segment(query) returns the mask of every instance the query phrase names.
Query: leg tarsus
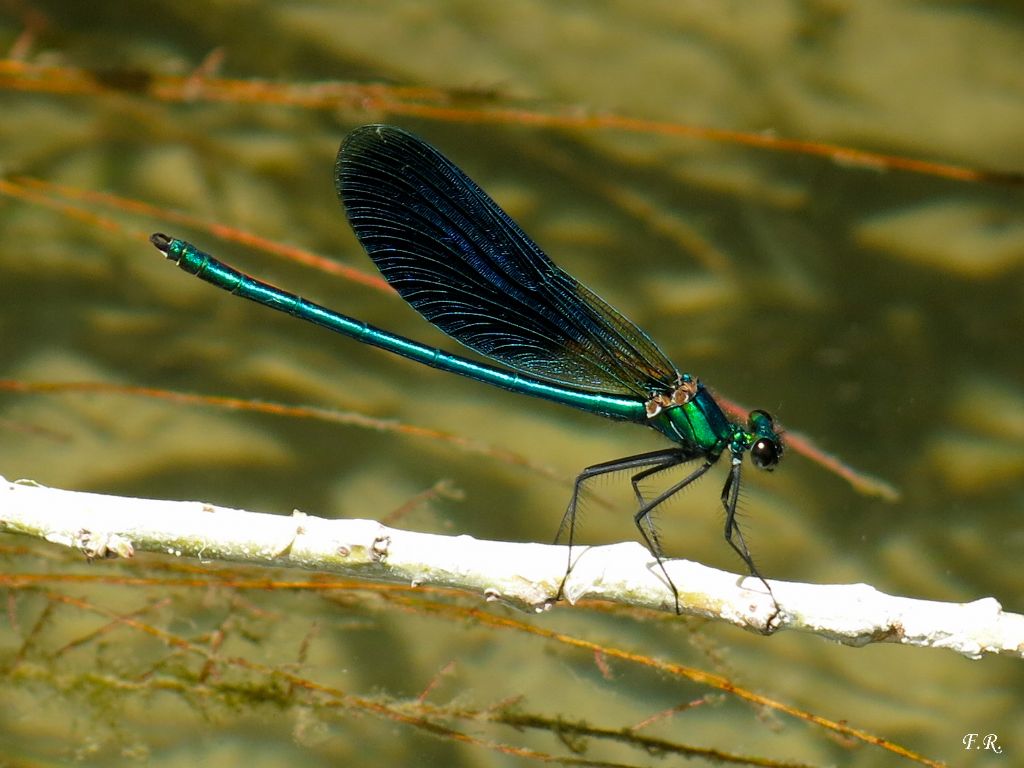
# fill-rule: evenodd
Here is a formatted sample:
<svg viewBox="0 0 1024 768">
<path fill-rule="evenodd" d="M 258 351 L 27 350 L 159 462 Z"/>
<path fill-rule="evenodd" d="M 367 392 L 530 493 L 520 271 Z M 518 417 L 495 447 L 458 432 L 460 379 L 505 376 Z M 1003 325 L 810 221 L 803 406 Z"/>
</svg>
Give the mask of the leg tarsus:
<svg viewBox="0 0 1024 768">
<path fill-rule="evenodd" d="M 736 510 L 738 501 L 741 469 L 742 465 L 739 457 L 733 457 L 730 471 L 722 491 L 721 499 L 726 515 L 724 530 L 724 537 L 727 542 L 747 565 L 750 575 L 758 579 L 765 587 L 775 606 L 772 619 L 777 616 L 781 609 L 768 582 L 761 574 L 754 562 L 745 541 L 736 518 Z"/>
<path fill-rule="evenodd" d="M 682 480 L 675 484 L 641 507 L 634 516 L 634 522 L 641 535 L 663 574 L 669 587 L 673 594 L 676 614 L 681 614 L 678 591 L 666 569 L 656 534 L 652 537 L 648 535 L 647 526 L 653 527 L 649 520 L 650 513 L 658 506 L 706 473 L 713 464 L 713 460 L 706 460 L 703 464 Z M 685 459 L 681 458 L 676 463 L 682 463 Z"/>
<path fill-rule="evenodd" d="M 575 479 L 573 492 L 553 542 L 557 545 L 567 530 L 567 542 L 568 550 L 566 571 L 555 596 L 555 600 L 561 600 L 564 595 L 565 584 L 572 569 L 572 549 L 574 544 L 576 516 L 579 499 L 585 483 L 595 477 L 613 472 L 642 467 L 650 467 L 644 472 L 658 471 L 662 468 L 668 468 L 686 459 L 679 459 L 680 449 L 670 448 L 627 457 L 591 466 L 583 469 Z M 634 484 L 635 493 L 639 493 Z"/>
</svg>

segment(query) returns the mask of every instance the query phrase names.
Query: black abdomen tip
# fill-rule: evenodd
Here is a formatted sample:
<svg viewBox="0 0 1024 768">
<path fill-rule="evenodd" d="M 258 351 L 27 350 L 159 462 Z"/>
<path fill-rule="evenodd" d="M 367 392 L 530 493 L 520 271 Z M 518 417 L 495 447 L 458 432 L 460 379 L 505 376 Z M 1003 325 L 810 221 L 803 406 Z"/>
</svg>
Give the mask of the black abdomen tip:
<svg viewBox="0 0 1024 768">
<path fill-rule="evenodd" d="M 157 249 L 166 254 L 168 253 L 170 247 L 171 239 L 166 235 L 162 233 L 155 233 L 150 236 L 150 241 Z"/>
</svg>

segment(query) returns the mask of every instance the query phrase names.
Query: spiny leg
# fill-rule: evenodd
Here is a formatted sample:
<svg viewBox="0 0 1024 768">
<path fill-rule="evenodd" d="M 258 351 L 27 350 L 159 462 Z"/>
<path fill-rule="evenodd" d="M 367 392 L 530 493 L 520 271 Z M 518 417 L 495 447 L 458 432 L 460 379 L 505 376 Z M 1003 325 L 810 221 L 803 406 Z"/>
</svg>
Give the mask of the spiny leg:
<svg viewBox="0 0 1024 768">
<path fill-rule="evenodd" d="M 572 567 L 572 548 L 574 544 L 576 517 L 579 498 L 584 484 L 595 477 L 619 471 L 655 466 L 657 470 L 664 466 L 673 466 L 680 463 L 677 459 L 680 454 L 679 448 L 670 448 L 622 458 L 590 466 L 582 470 L 576 478 L 571 498 L 553 543 L 558 544 L 566 530 L 568 534 L 568 561 L 566 571 L 555 597 L 556 601 L 562 599 L 565 584 Z"/>
<path fill-rule="evenodd" d="M 731 468 L 722 492 L 721 499 L 726 515 L 724 530 L 724 535 L 727 542 L 737 553 L 746 564 L 751 574 L 763 583 L 774 602 L 778 605 L 770 586 L 756 567 L 744 539 L 736 518 L 736 511 L 739 495 L 741 469 L 742 465 L 741 457 L 733 457 Z"/>
<path fill-rule="evenodd" d="M 657 539 L 649 537 L 645 526 L 651 526 L 648 516 L 659 505 L 705 474 L 714 464 L 716 457 L 704 461 L 699 467 L 683 479 L 642 506 L 634 516 L 634 521 L 644 540 L 649 550 L 654 556 L 673 594 L 676 613 L 681 614 L 678 591 L 670 577 L 665 566 Z M 681 453 L 679 460 L 674 463 L 678 464 L 684 462 L 691 458 Z M 653 474 L 649 470 L 646 474 Z"/>
<path fill-rule="evenodd" d="M 640 488 L 640 483 L 647 478 L 691 460 L 689 456 L 679 456 L 677 451 L 677 455 L 672 456 L 663 464 L 652 466 L 632 476 L 631 483 L 638 505 L 638 510 L 644 508 L 648 503 Z M 645 515 L 642 519 L 653 546 L 648 547 L 652 552 L 659 555 L 663 552 L 657 532 L 657 528 L 650 515 Z"/>
</svg>

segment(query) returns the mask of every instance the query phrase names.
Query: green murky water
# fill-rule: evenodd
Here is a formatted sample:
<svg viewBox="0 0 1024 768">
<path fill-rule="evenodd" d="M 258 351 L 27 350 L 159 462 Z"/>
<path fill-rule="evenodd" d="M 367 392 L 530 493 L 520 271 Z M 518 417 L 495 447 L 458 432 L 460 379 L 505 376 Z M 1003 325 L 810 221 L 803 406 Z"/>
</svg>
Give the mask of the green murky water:
<svg viewBox="0 0 1024 768">
<path fill-rule="evenodd" d="M 386 119 L 426 136 L 482 184 L 554 258 L 645 329 L 676 362 L 731 399 L 767 410 L 859 469 L 885 478 L 903 491 L 898 503 L 862 496 L 836 477 L 792 452 L 773 476 L 746 474 L 743 523 L 760 568 L 772 578 L 824 583 L 867 582 L 889 593 L 954 602 L 994 596 L 1009 610 L 1023 611 L 1024 501 L 1024 218 L 1020 188 L 845 166 L 819 158 L 612 130 L 568 130 L 413 119 L 355 105 L 330 111 L 225 102 L 164 103 L 127 88 L 116 96 L 0 92 L 0 150 L 5 178 L 23 176 L 136 198 L 315 251 L 370 271 L 335 200 L 330 171 L 337 145 L 352 126 Z M 0 377 L 30 381 L 100 381 L 347 409 L 487 441 L 554 469 L 563 482 L 426 439 L 111 395 L 0 395 L 0 474 L 66 488 L 210 502 L 266 511 L 381 518 L 444 478 L 465 495 L 420 506 L 400 523 L 408 528 L 523 541 L 549 541 L 577 471 L 585 465 L 662 446 L 655 435 L 424 370 L 230 298 L 173 270 L 138 236 L 159 229 L 183 235 L 261 276 L 381 326 L 455 349 L 398 300 L 151 217 L 109 213 L 124 228 L 111 232 L 45 207 L 7 198 L 0 201 Z M 320 2 L 287 9 L 271 3 L 223 4 L 199 13 L 192 5 L 32 4 L 30 60 L 126 73 L 188 73 L 215 49 L 223 52 L 222 76 L 302 83 L 329 79 L 457 88 L 456 106 L 521 106 L 549 112 L 572 108 L 785 136 L 999 171 L 1023 171 L 1024 71 L 1019 64 L 1024 20 L 1014 7 L 991 3 L 968 10 L 919 4 L 669 3 L 575 6 Z M 171 674 L 175 654 L 125 631 L 50 658 L 96 619 L 68 610 L 37 624 L 46 601 L 34 592 L 12 591 L 0 630 L 0 668 L 11 673 L 0 694 L 0 739 L 17 755 L 53 761 L 253 764 L 506 765 L 517 760 L 480 747 L 455 745 L 386 719 L 250 701 L 234 709 L 201 694 L 124 694 L 86 683 L 86 671 Z M 233 616 L 226 653 L 254 653 L 269 664 L 292 660 L 314 620 L 320 628 L 303 672 L 355 694 L 414 698 L 453 660 L 431 702 L 481 708 L 522 695 L 521 709 L 619 728 L 710 692 L 624 667 L 602 673 L 592 659 L 523 638 L 366 605 L 338 606 L 306 594 L 248 594 L 244 605 L 186 594 L 148 618 L 192 638 Z M 1024 696 L 1019 661 L 884 646 L 850 650 L 790 632 L 765 640 L 722 626 L 644 624 L 563 610 L 531 621 L 617 646 L 727 674 L 749 688 L 962 766 L 964 733 L 998 733 L 1008 751 L 1020 753 Z M 842 765 L 889 764 L 877 750 L 841 745 L 817 730 L 725 698 L 650 726 L 650 735 L 747 754 Z M 737 571 L 740 565 L 721 539 L 718 472 L 660 514 L 668 552 Z M 616 511 L 592 504 L 581 534 L 589 544 L 635 538 L 624 477 L 599 489 Z M 81 564 L 44 545 L 9 537 L 0 539 L 5 572 L 77 570 Z M 136 611 L 160 595 L 111 587 L 73 592 L 113 610 Z M 478 727 L 483 737 L 563 753 L 555 738 Z M 26 28 L 27 8 L 0 15 L 0 41 L 10 49 Z M 660 765 L 647 755 L 591 743 L 590 758 Z"/>
</svg>

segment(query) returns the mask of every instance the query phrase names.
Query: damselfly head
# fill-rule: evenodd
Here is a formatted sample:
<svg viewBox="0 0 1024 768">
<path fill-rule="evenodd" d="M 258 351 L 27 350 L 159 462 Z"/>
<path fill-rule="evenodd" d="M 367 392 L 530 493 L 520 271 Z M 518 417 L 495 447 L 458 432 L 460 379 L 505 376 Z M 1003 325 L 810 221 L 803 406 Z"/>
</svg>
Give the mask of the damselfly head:
<svg viewBox="0 0 1024 768">
<path fill-rule="evenodd" d="M 748 422 L 750 431 L 755 438 L 750 448 L 751 461 L 756 467 L 770 471 L 780 462 L 783 452 L 782 442 L 776 431 L 773 419 L 768 413 L 762 410 L 755 410 L 750 413 Z"/>
</svg>

